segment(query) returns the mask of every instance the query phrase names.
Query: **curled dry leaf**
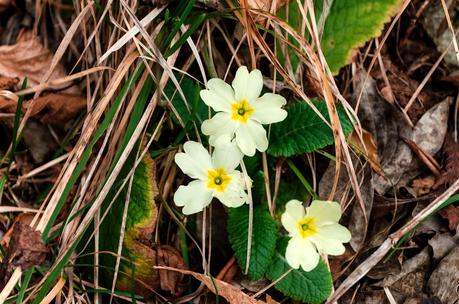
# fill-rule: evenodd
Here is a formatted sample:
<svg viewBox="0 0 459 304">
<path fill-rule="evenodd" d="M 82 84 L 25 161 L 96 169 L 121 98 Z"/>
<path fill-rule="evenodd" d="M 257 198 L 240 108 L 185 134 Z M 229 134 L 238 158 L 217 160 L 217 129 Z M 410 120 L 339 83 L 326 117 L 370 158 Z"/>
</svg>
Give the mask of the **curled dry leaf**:
<svg viewBox="0 0 459 304">
<path fill-rule="evenodd" d="M 46 73 L 47 73 L 52 61 L 53 55 L 42 43 L 39 38 L 34 36 L 29 32 L 23 32 L 18 38 L 16 44 L 12 45 L 6 45 L 0 46 L 0 75 L 13 78 L 18 77 L 21 84 L 26 76 L 28 80 L 28 86 L 32 87 L 40 83 Z M 66 71 L 62 65 L 57 65 L 49 79 L 57 79 L 66 76 Z"/>
<path fill-rule="evenodd" d="M 70 94 L 58 93 L 53 93 L 44 96 L 38 97 L 33 104 L 33 107 L 31 113 L 31 117 L 35 117 L 45 124 L 52 124 L 61 126 L 65 124 L 76 116 L 86 108 L 86 100 L 83 96 Z M 4 113 L 15 113 L 17 105 L 16 101 L 6 99 L 0 97 L 0 111 Z M 23 102 L 23 113 L 32 104 L 31 100 Z"/>
<path fill-rule="evenodd" d="M 40 232 L 34 230 L 28 225 L 19 221 L 15 223 L 14 227 L 5 258 L 4 258 L 0 267 L 0 290 L 4 286 L 16 267 L 20 267 L 25 270 L 32 266 L 39 265 L 43 263 L 46 257 L 48 250 L 42 241 Z"/>
<path fill-rule="evenodd" d="M 190 275 L 205 284 L 210 291 L 215 294 L 224 298 L 231 304 L 266 304 L 266 302 L 258 300 L 244 293 L 244 292 L 232 285 L 223 281 L 216 279 L 206 275 L 187 270 L 180 269 L 169 267 L 165 267 L 157 266 L 156 269 L 160 270 L 160 269 L 179 272 L 183 274 Z"/>
</svg>

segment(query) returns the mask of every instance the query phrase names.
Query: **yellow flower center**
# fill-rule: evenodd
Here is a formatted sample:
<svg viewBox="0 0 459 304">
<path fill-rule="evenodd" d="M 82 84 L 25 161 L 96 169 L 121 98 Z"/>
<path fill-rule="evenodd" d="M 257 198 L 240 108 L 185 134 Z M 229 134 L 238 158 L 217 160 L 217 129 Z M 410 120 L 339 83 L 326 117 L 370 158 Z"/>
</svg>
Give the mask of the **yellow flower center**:
<svg viewBox="0 0 459 304">
<path fill-rule="evenodd" d="M 304 217 L 303 219 L 298 222 L 298 229 L 300 234 L 303 238 L 303 239 L 314 235 L 317 233 L 317 229 L 315 223 L 315 219 L 311 217 Z"/>
<path fill-rule="evenodd" d="M 224 192 L 231 180 L 231 178 L 226 172 L 224 168 L 219 168 L 215 170 L 208 170 L 208 185 L 207 183 L 208 188 L 215 190 L 219 192 Z"/>
<path fill-rule="evenodd" d="M 247 122 L 249 118 L 253 113 L 254 112 L 254 108 L 250 106 L 249 102 L 245 99 L 241 99 L 239 102 L 235 102 L 231 104 L 231 119 L 244 123 L 248 123 Z"/>
</svg>

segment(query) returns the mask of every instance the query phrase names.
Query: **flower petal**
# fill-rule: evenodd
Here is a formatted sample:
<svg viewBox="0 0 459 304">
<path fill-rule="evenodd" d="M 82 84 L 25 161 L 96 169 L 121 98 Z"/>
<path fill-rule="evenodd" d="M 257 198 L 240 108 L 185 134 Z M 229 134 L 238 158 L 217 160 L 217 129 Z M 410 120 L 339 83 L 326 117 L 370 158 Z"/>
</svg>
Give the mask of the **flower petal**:
<svg viewBox="0 0 459 304">
<path fill-rule="evenodd" d="M 306 215 L 309 217 L 314 217 L 316 220 L 316 224 L 318 227 L 332 223 L 337 223 L 341 216 L 341 209 L 340 205 L 336 202 L 332 201 L 326 201 L 314 200 L 309 207 L 306 208 Z"/>
<path fill-rule="evenodd" d="M 279 122 L 284 120 L 287 116 L 287 111 L 281 108 L 283 106 L 286 104 L 285 98 L 278 94 L 266 93 L 262 97 L 258 98 L 252 102 L 252 104 L 254 111 L 251 118 L 255 119 L 262 124 L 269 124 Z"/>
<path fill-rule="evenodd" d="M 348 243 L 351 239 L 351 234 L 349 230 L 345 227 L 337 223 L 333 223 L 325 226 L 319 227 L 316 235 L 311 236 L 310 239 L 316 246 L 319 252 L 328 254 L 333 255 L 340 255 L 345 252 L 345 248 L 342 243 Z"/>
<path fill-rule="evenodd" d="M 301 202 L 297 200 L 290 200 L 285 207 L 285 211 L 281 217 L 281 222 L 284 227 L 289 233 L 292 237 L 298 234 L 298 222 L 303 218 L 305 214 L 305 210 Z"/>
<path fill-rule="evenodd" d="M 250 120 L 244 124 L 240 124 L 236 131 L 236 142 L 244 155 L 253 156 L 255 153 L 255 149 L 257 149 L 261 152 L 265 152 L 269 144 L 266 135 L 266 131 L 260 123 Z"/>
<path fill-rule="evenodd" d="M 182 206 L 184 207 L 182 211 L 185 215 L 201 212 L 207 205 L 209 205 L 212 199 L 212 191 L 207 188 L 206 182 L 197 180 L 191 182 L 186 186 L 181 185 L 177 190 L 174 195 L 174 201 L 177 206 Z"/>
<path fill-rule="evenodd" d="M 227 83 L 221 79 L 217 78 L 212 78 L 207 82 L 207 86 L 210 90 L 214 92 L 223 98 L 229 105 L 235 101 L 234 91 L 232 87 Z"/>
<path fill-rule="evenodd" d="M 217 78 L 214 78 L 208 81 L 207 85 L 209 89 L 205 89 L 200 91 L 201 100 L 202 99 L 206 105 L 212 107 L 215 111 L 220 112 L 218 111 L 231 112 L 231 103 L 235 102 L 234 92 L 230 85 L 226 83 L 222 80 Z"/>
<path fill-rule="evenodd" d="M 230 138 L 227 136 L 220 136 L 215 144 L 215 149 L 212 155 L 212 163 L 214 168 L 218 168 L 223 167 L 229 173 L 233 172 L 239 164 L 243 156 L 241 152 L 234 141 L 230 141 Z"/>
<path fill-rule="evenodd" d="M 289 265 L 293 268 L 297 269 L 301 266 L 304 271 L 310 271 L 314 269 L 318 265 L 320 257 L 316 249 L 312 243 L 308 240 L 300 237 L 294 237 L 289 240 L 286 250 L 285 257 Z"/>
<path fill-rule="evenodd" d="M 211 159 L 209 154 L 207 150 L 199 143 L 192 141 L 188 141 L 183 146 L 185 153 L 177 153 L 175 156 L 175 161 L 181 170 L 187 175 L 193 178 L 199 179 L 203 180 L 207 178 L 207 172 L 211 167 Z"/>
<path fill-rule="evenodd" d="M 321 227 L 318 227 L 318 234 L 322 237 L 328 238 L 332 239 L 337 240 L 343 243 L 346 243 L 350 241 L 352 237 L 350 231 L 345 227 L 337 223 L 332 224 Z"/>
<path fill-rule="evenodd" d="M 234 89 L 235 95 L 236 100 L 239 101 L 245 99 L 249 102 L 254 100 L 260 96 L 263 86 L 263 78 L 261 72 L 257 69 L 252 70 L 249 74 L 247 66 L 241 66 L 237 71 L 234 79 L 232 85 Z"/>
<path fill-rule="evenodd" d="M 214 146 L 217 140 L 222 136 L 227 136 L 230 138 L 232 138 L 237 125 L 234 121 L 232 121 L 229 114 L 225 112 L 220 112 L 215 115 L 210 119 L 204 121 L 201 126 L 201 131 L 206 135 L 210 136 L 209 141 L 212 146 Z"/>
<path fill-rule="evenodd" d="M 247 195 L 245 191 L 245 184 L 243 176 L 241 172 L 237 171 L 228 175 L 231 177 L 231 181 L 226 188 L 224 192 L 219 192 L 215 191 L 214 194 L 215 197 L 220 200 L 221 203 L 228 207 L 236 208 L 242 205 L 247 202 Z"/>
<path fill-rule="evenodd" d="M 310 241 L 317 247 L 317 249 L 320 253 L 324 253 L 330 255 L 340 255 L 344 253 L 345 252 L 345 248 L 343 244 L 339 241 L 334 239 L 324 238 L 321 237 L 317 235 L 310 237 Z"/>
</svg>

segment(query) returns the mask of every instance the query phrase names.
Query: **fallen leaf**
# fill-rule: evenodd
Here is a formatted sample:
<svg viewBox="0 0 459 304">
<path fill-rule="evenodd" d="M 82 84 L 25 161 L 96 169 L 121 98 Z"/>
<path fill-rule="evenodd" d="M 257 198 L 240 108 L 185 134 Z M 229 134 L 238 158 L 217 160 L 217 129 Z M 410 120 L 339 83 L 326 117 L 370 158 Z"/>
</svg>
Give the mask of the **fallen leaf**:
<svg viewBox="0 0 459 304">
<path fill-rule="evenodd" d="M 169 267 L 164 267 L 156 266 L 155 269 L 161 269 L 180 272 L 180 273 L 192 276 L 206 285 L 209 290 L 213 293 L 224 298 L 231 304 L 266 304 L 266 302 L 258 300 L 246 294 L 239 289 L 232 285 L 223 281 L 214 278 L 206 275 L 187 270 L 180 269 Z"/>
<path fill-rule="evenodd" d="M 43 263 L 46 257 L 48 250 L 42 241 L 41 234 L 40 232 L 33 229 L 30 226 L 19 221 L 15 223 L 11 238 L 5 257 L 0 266 L 0 289 L 3 288 L 9 278 L 15 269 L 20 266 L 23 271 L 33 266 L 39 265 Z"/>
<path fill-rule="evenodd" d="M 428 281 L 427 285 L 432 295 L 438 297 L 443 304 L 456 304 L 459 300 L 459 294 L 457 290 L 459 279 L 459 246 L 457 246 L 445 257 L 441 261 L 437 267 L 432 273 Z"/>
<path fill-rule="evenodd" d="M 33 119 L 30 119 L 27 123 L 25 128 L 23 132 L 23 141 L 33 159 L 34 163 L 40 164 L 49 159 L 52 155 L 59 147 L 52 135 L 48 127 L 44 125 Z"/>
<path fill-rule="evenodd" d="M 457 246 L 457 241 L 459 241 L 459 235 L 453 236 L 448 232 L 445 233 L 436 233 L 435 236 L 428 240 L 428 244 L 431 246 L 433 253 L 433 258 L 438 261 L 448 254 L 449 252 Z"/>
<path fill-rule="evenodd" d="M 446 164 L 441 176 L 438 180 L 433 187 L 433 189 L 436 189 L 443 185 L 449 185 L 453 183 L 459 178 L 459 143 L 455 142 L 452 136 L 448 134 L 445 138 L 444 146 L 443 151 L 446 157 Z"/>
<path fill-rule="evenodd" d="M 38 97 L 33 104 L 33 107 L 31 111 L 31 117 L 35 117 L 45 124 L 52 124 L 61 126 L 65 124 L 76 116 L 86 108 L 86 98 L 82 96 L 78 95 L 59 93 L 53 93 L 44 96 Z M 17 105 L 16 101 L 11 100 L 0 97 L 0 110 L 4 113 L 15 113 Z M 22 111 L 25 112 L 32 103 L 32 99 L 24 102 Z"/>
<path fill-rule="evenodd" d="M 438 212 L 438 214 L 447 220 L 448 220 L 450 230 L 455 231 L 459 224 L 459 206 L 449 205 L 443 209 Z"/>
<path fill-rule="evenodd" d="M 435 178 L 432 176 L 428 176 L 426 177 L 413 180 L 412 187 L 414 193 L 412 193 L 414 197 L 417 197 L 430 193 L 431 189 L 435 183 Z"/>
<path fill-rule="evenodd" d="M 25 225 L 30 225 L 30 224 L 35 216 L 35 214 L 27 213 L 21 213 L 15 218 L 15 222 L 13 224 L 8 230 L 3 237 L 0 242 L 0 246 L 4 247 L 8 247 L 10 241 L 14 231 L 16 223 L 20 222 Z"/>
<path fill-rule="evenodd" d="M 348 140 L 357 147 L 359 148 L 357 151 L 368 160 L 374 171 L 379 174 L 383 174 L 381 168 L 380 161 L 376 144 L 371 133 L 364 129 L 362 129 L 362 137 L 363 143 L 360 139 L 356 131 L 354 131 L 349 135 Z"/>
<path fill-rule="evenodd" d="M 187 269 L 181 254 L 174 248 L 166 245 L 157 247 L 157 261 L 156 265 L 161 266 L 167 266 L 182 269 Z M 159 276 L 160 286 L 161 290 L 167 291 L 174 295 L 180 295 L 183 291 L 183 287 L 178 284 L 183 278 L 183 274 L 176 272 L 165 270 L 159 269 Z"/>
<path fill-rule="evenodd" d="M 447 50 L 447 53 L 443 60 L 453 69 L 458 67 L 459 63 L 456 56 L 454 47 L 450 47 L 450 43 L 452 39 L 452 35 L 448 26 L 445 26 L 445 15 L 441 1 L 429 1 L 427 6 L 420 19 L 423 27 L 427 33 L 432 39 L 436 46 L 440 54 Z M 457 5 L 454 5 L 455 1 L 446 1 L 451 8 L 449 11 L 451 21 L 454 29 L 458 28 L 458 15 Z"/>
<path fill-rule="evenodd" d="M 19 78 L 14 77 L 10 77 L 0 76 L 0 89 L 5 90 L 12 90 L 19 82 Z"/>
<path fill-rule="evenodd" d="M 31 32 L 22 32 L 18 38 L 16 44 L 12 45 L 6 45 L 0 46 L 0 75 L 13 78 L 18 77 L 21 84 L 26 76 L 27 78 L 28 86 L 31 87 L 35 86 L 40 83 L 51 65 L 53 54 L 44 46 L 38 37 L 32 36 Z M 63 66 L 59 64 L 54 70 L 49 80 L 60 78 L 66 76 L 66 72 Z"/>
<path fill-rule="evenodd" d="M 424 284 L 424 278 L 425 274 L 428 269 L 430 262 L 429 248 L 427 246 L 419 253 L 413 257 L 405 261 L 402 265 L 400 270 L 397 274 L 390 275 L 384 279 L 381 283 L 377 284 L 377 286 L 388 287 L 407 296 L 414 296 L 422 293 L 422 289 Z"/>
<path fill-rule="evenodd" d="M 451 102 L 450 98 L 447 98 L 434 106 L 425 113 L 422 116 L 413 129 L 412 140 L 423 150 L 427 153 L 433 156 L 441 149 L 447 130 L 447 124 L 449 112 L 449 109 Z"/>
<path fill-rule="evenodd" d="M 356 92 L 360 92 L 364 84 L 359 111 L 359 118 L 363 127 L 372 134 L 377 146 L 382 170 L 384 176 L 374 175 L 375 189 L 379 195 L 383 195 L 393 187 L 399 188 L 406 185 L 419 174 L 421 164 L 419 160 L 413 157 L 413 153 L 403 139 L 409 139 L 431 156 L 439 151 L 443 143 L 447 128 L 447 120 L 450 101 L 446 99 L 425 112 L 413 128 L 407 123 L 405 118 L 400 111 L 386 101 L 377 93 L 375 81 L 370 77 L 365 82 L 366 72 L 361 71 L 356 74 Z"/>
</svg>

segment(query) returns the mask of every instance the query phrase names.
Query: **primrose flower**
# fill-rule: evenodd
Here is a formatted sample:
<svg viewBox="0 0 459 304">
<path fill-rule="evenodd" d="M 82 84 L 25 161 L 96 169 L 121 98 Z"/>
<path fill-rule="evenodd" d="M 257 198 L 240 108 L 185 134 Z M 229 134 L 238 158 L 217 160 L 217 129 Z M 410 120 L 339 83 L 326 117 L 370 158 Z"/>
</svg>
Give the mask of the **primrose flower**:
<svg viewBox="0 0 459 304">
<path fill-rule="evenodd" d="M 348 229 L 338 223 L 341 216 L 341 208 L 338 203 L 330 201 L 313 201 L 310 206 L 305 209 L 300 201 L 296 200 L 291 200 L 286 205 L 286 209 L 281 218 L 282 225 L 289 233 L 290 239 L 287 246 L 285 256 L 288 263 L 291 267 L 297 269 L 301 266 L 304 271 L 310 271 L 318 265 L 320 257 L 319 253 L 334 255 L 340 255 L 344 253 L 345 249 L 342 243 L 351 241 L 351 235 Z"/>
<path fill-rule="evenodd" d="M 187 186 L 180 185 L 174 196 L 174 201 L 177 206 L 184 206 L 182 212 L 187 215 L 199 212 L 211 203 L 212 198 L 216 197 L 220 202 L 229 207 L 239 207 L 247 201 L 247 196 L 245 189 L 244 177 L 240 171 L 235 170 L 239 163 L 242 156 L 238 148 L 228 141 L 219 144 L 215 149 L 212 155 L 199 143 L 192 141 L 188 141 L 183 146 L 185 153 L 177 153 L 175 156 L 175 161 L 182 171 L 195 180 L 191 181 Z"/>
<path fill-rule="evenodd" d="M 203 122 L 201 129 L 204 134 L 209 136 L 209 143 L 214 146 L 219 137 L 224 136 L 234 137 L 237 144 L 243 154 L 251 156 L 255 154 L 256 149 L 262 152 L 266 150 L 268 146 L 268 141 L 265 129 L 263 128 L 262 124 L 269 124 L 282 121 L 286 118 L 287 112 L 281 108 L 286 102 L 285 98 L 277 94 L 267 93 L 260 97 L 263 86 L 263 80 L 261 72 L 255 68 L 249 73 L 247 67 L 241 66 L 237 71 L 231 86 L 220 79 L 216 78 L 210 79 L 207 84 L 208 88 L 200 92 L 201 97 L 205 103 L 218 113 L 210 119 Z"/>
</svg>

